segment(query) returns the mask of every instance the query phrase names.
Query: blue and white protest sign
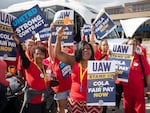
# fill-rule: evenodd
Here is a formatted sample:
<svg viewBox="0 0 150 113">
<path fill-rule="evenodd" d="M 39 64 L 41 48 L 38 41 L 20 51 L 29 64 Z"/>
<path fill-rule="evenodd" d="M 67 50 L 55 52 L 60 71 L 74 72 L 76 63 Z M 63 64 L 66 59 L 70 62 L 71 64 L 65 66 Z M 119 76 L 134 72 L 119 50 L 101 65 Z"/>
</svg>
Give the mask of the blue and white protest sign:
<svg viewBox="0 0 150 113">
<path fill-rule="evenodd" d="M 109 45 L 111 50 L 111 57 L 110 55 L 109 60 L 111 60 L 116 61 L 117 65 L 116 64 L 116 69 L 118 76 L 118 80 L 126 82 L 128 82 L 128 76 L 130 68 L 132 57 L 132 53 L 133 47 L 132 45 L 118 44 L 113 43 Z"/>
<path fill-rule="evenodd" d="M 56 33 L 60 26 L 63 26 L 64 30 L 64 35 L 62 37 L 62 41 L 64 44 L 65 45 L 72 45 L 74 40 L 74 11 L 72 10 L 62 10 L 60 11 L 59 11 L 56 13 L 53 21 L 54 27 L 51 31 L 52 37 L 52 43 L 55 43 L 56 41 Z"/>
<path fill-rule="evenodd" d="M 87 92 L 87 105 L 94 106 L 115 106 L 115 96 L 116 92 L 115 87 L 115 82 L 113 78 L 114 74 L 115 76 L 116 68 L 115 70 L 116 62 L 114 61 L 88 61 L 88 75 Z"/>
<path fill-rule="evenodd" d="M 49 27 L 42 29 L 39 33 L 39 35 L 40 41 L 44 41 L 48 40 L 48 39 L 50 35 L 50 27 Z"/>
<path fill-rule="evenodd" d="M 44 28 L 49 26 L 47 21 L 46 20 L 46 19 L 43 14 L 43 13 L 39 7 L 38 5 L 35 6 L 30 9 L 26 11 L 18 17 L 12 22 L 12 26 L 14 30 L 14 32 L 15 30 L 18 36 L 20 41 L 23 41 L 30 38 L 34 35 L 40 31 Z"/>
<path fill-rule="evenodd" d="M 84 30 L 83 29 L 84 36 L 87 36 L 91 34 L 91 25 L 89 24 L 84 24 L 83 28 Z"/>
<path fill-rule="evenodd" d="M 93 23 L 94 27 L 94 30 L 97 40 L 101 40 L 102 39 L 106 36 L 116 28 L 116 26 L 107 13 L 103 10 L 101 10 L 96 18 Z"/>
<path fill-rule="evenodd" d="M 17 60 L 16 59 L 16 44 L 13 40 L 12 36 L 13 30 L 11 26 L 11 22 L 16 18 L 12 15 L 8 14 L 4 12 L 1 12 L 0 10 L 0 59 L 8 60 L 13 61 Z"/>
</svg>

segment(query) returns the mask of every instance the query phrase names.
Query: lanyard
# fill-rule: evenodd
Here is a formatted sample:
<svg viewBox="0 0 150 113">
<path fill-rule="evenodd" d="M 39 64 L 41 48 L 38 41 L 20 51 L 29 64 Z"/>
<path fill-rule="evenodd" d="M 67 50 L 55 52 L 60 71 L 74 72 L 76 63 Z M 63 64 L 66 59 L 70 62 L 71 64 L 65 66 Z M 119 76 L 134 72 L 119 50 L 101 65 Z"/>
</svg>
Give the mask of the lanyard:
<svg viewBox="0 0 150 113">
<path fill-rule="evenodd" d="M 35 63 L 35 64 L 40 71 L 41 73 L 40 72 L 40 77 L 43 77 L 44 79 L 45 84 L 47 87 L 46 82 L 47 82 L 46 77 L 46 72 L 43 64 L 42 69 Z"/>
<path fill-rule="evenodd" d="M 79 66 L 80 66 L 80 78 L 81 88 L 82 86 L 82 82 L 85 75 L 87 71 L 87 67 L 83 72 L 82 74 L 82 67 L 81 62 Z"/>
</svg>

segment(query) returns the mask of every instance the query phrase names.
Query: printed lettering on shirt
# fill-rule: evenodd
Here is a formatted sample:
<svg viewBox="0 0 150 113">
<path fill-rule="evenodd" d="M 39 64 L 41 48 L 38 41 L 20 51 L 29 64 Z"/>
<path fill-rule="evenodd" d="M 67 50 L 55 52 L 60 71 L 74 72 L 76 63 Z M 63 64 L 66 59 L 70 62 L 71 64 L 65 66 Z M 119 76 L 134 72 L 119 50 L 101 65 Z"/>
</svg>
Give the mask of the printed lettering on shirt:
<svg viewBox="0 0 150 113">
<path fill-rule="evenodd" d="M 62 75 L 64 79 L 68 77 L 71 73 L 71 69 L 70 65 L 68 65 L 62 62 L 60 62 L 59 67 L 61 71 Z"/>
</svg>

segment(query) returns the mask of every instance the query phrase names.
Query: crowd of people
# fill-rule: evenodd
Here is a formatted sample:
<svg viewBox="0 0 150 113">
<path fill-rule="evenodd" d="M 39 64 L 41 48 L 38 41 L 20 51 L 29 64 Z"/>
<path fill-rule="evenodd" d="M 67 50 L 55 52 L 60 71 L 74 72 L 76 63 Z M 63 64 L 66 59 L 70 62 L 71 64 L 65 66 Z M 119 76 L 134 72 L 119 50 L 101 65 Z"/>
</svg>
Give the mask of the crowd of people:
<svg viewBox="0 0 150 113">
<path fill-rule="evenodd" d="M 22 98 L 22 106 L 19 112 L 26 113 L 65 113 L 65 109 L 69 113 L 107 113 L 107 106 L 89 106 L 86 104 L 87 96 L 87 77 L 88 75 L 87 70 L 88 64 L 88 60 L 108 60 L 111 53 L 107 39 L 102 39 L 98 45 L 95 42 L 94 37 L 94 29 L 92 25 L 91 30 L 90 41 L 82 40 L 76 44 L 76 42 L 73 46 L 67 47 L 60 43 L 63 35 L 64 35 L 64 31 L 63 27 L 60 27 L 57 32 L 57 36 L 55 45 L 51 45 L 51 35 L 46 43 L 37 43 L 34 39 L 30 39 L 26 40 L 24 44 L 19 41 L 16 33 L 13 34 L 13 38 L 17 46 L 18 55 L 17 57 L 16 76 L 25 84 L 24 93 L 24 98 Z M 125 43 L 133 46 L 133 59 L 131 64 L 127 83 L 123 82 L 117 80 L 115 74 L 114 78 L 116 85 L 116 107 L 119 108 L 121 98 L 124 97 L 124 109 L 125 113 L 145 113 L 144 85 L 143 78 L 146 77 L 147 91 L 150 92 L 150 67 L 147 58 L 145 49 L 139 44 L 139 40 L 130 39 Z M 4 60 L 0 60 L 0 75 L 0 113 L 3 113 L 4 108 L 7 108 L 7 96 L 6 94 L 9 83 L 6 79 L 6 75 L 7 65 Z M 137 53 L 137 47 L 140 47 L 142 51 Z M 148 97 L 150 100 L 150 94 L 148 93 Z M 52 27 L 49 28 L 52 29 Z"/>
</svg>

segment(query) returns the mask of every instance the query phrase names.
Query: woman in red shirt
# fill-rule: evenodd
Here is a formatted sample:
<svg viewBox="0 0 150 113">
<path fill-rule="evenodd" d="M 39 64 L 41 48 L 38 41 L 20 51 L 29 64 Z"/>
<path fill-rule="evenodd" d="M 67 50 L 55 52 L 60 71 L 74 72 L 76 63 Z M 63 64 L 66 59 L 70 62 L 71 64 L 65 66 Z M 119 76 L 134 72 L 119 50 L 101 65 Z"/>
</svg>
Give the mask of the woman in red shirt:
<svg viewBox="0 0 150 113">
<path fill-rule="evenodd" d="M 70 113 L 101 113 L 102 111 L 102 107 L 100 106 L 87 106 L 86 103 L 86 99 L 87 81 L 87 66 L 88 60 L 93 59 L 94 59 L 94 54 L 92 46 L 87 42 L 86 41 L 82 41 L 78 43 L 75 53 L 75 55 L 73 56 L 66 54 L 65 53 L 61 51 L 61 39 L 63 35 L 63 29 L 64 28 L 60 27 L 57 33 L 56 46 L 55 52 L 58 59 L 66 64 L 68 64 L 70 65 L 72 69 L 71 78 L 72 82 L 71 86 L 69 102 L 68 111 Z"/>
<path fill-rule="evenodd" d="M 52 42 L 51 37 L 52 39 L 51 34 L 48 41 L 48 46 L 49 60 L 51 64 L 52 72 L 54 73 L 56 80 L 60 83 L 57 86 L 53 87 L 52 87 L 55 93 L 54 96 L 55 101 L 56 99 L 57 107 L 57 112 L 60 113 L 65 113 L 65 109 L 67 105 L 67 98 L 68 98 L 71 85 L 71 78 L 70 73 L 71 75 L 71 69 L 70 65 L 68 65 L 59 60 L 56 56 L 54 50 L 54 46 L 52 46 L 51 42 L 51 40 Z M 68 49 L 69 48 L 61 46 L 63 47 L 60 48 L 66 53 L 68 53 Z M 52 30 L 54 25 L 53 26 L 53 22 L 50 27 L 50 30 Z"/>
<path fill-rule="evenodd" d="M 90 42 L 94 49 L 94 56 L 95 60 L 108 60 L 109 56 L 111 53 L 111 51 L 109 49 L 109 45 L 107 39 L 105 39 L 105 38 L 100 41 L 97 47 L 95 45 L 94 34 L 95 36 L 94 31 L 94 26 L 91 26 L 91 33 Z M 119 107 L 122 95 L 122 84 L 121 86 L 120 81 L 115 78 L 116 88 L 116 107 L 120 108 Z M 105 105 L 103 108 L 103 113 L 106 113 L 107 112 L 107 108 Z"/>
<path fill-rule="evenodd" d="M 44 58 L 45 60 L 46 55 L 46 51 L 45 47 L 40 46 L 36 46 L 33 50 L 32 57 L 33 55 L 33 61 L 32 61 L 25 55 L 25 51 L 24 51 L 20 42 L 17 38 L 16 34 L 14 34 L 13 37 L 16 43 L 18 51 L 19 51 L 21 58 L 22 62 L 22 66 L 23 66 L 25 72 L 25 76 L 28 88 L 29 88 L 28 91 L 31 91 L 32 89 L 32 94 L 33 98 L 29 96 L 30 98 L 27 103 L 28 105 L 25 111 L 27 113 L 48 113 L 49 111 L 49 106 L 46 99 L 48 99 L 50 96 L 50 81 L 48 81 L 46 77 L 46 72 L 47 68 L 42 62 Z M 43 98 L 46 96 L 48 98 Z M 29 94 L 28 92 L 27 94 Z"/>
</svg>

